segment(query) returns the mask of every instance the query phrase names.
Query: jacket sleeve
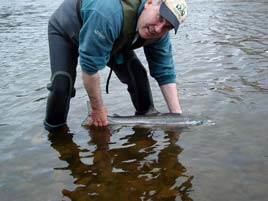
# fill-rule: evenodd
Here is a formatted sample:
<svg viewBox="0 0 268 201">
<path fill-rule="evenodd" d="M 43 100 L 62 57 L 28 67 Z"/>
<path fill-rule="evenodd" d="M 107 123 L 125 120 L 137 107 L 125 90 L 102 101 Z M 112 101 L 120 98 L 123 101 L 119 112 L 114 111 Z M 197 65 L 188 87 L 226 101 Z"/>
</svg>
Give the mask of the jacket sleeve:
<svg viewBox="0 0 268 201">
<path fill-rule="evenodd" d="M 96 11 L 91 11 L 83 12 L 82 10 L 81 14 L 83 21 L 83 25 L 80 32 L 79 39 L 79 50 L 80 64 L 83 71 L 89 74 L 94 74 L 99 70 L 103 69 L 109 60 L 111 51 L 115 40 L 118 36 L 117 36 L 120 31 L 117 30 L 108 18 L 104 16 L 100 13 Z"/>
<path fill-rule="evenodd" d="M 147 61 L 148 62 L 151 76 L 156 79 L 156 80 L 160 86 L 163 85 L 176 82 L 176 74 L 173 59 L 172 52 L 172 48 L 169 34 L 166 34 L 166 35 L 160 38 L 157 42 L 144 47 L 144 50 Z"/>
</svg>

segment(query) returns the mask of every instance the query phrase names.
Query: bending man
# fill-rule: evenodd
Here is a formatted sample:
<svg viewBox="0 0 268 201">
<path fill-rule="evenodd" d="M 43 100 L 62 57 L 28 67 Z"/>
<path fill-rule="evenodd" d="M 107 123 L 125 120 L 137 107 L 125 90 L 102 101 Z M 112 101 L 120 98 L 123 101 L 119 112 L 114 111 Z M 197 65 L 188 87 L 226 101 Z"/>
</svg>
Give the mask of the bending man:
<svg viewBox="0 0 268 201">
<path fill-rule="evenodd" d="M 79 55 L 83 81 L 91 104 L 92 114 L 89 124 L 93 124 L 97 126 L 107 126 L 107 110 L 103 103 L 101 95 L 100 82 L 98 71 L 107 66 L 113 70 L 122 83 L 127 84 L 129 93 L 133 104 L 136 110 L 136 115 L 147 114 L 155 111 L 148 79 L 147 74 L 145 69 L 135 54 L 133 50 L 143 46 L 145 55 L 149 65 L 150 74 L 158 83 L 167 104 L 168 108 L 171 113 L 181 113 L 176 84 L 176 75 L 173 60 L 170 39 L 168 32 L 173 29 L 177 32 L 179 25 L 184 21 L 187 11 L 187 7 L 184 0 L 82 0 L 65 0 L 51 17 L 48 26 L 48 30 L 51 70 L 52 74 L 51 79 L 51 83 L 47 86 L 50 91 L 47 103 L 46 117 L 44 122 L 45 128 L 49 131 L 56 131 L 66 124 L 70 101 L 71 98 L 75 96 L 75 91 L 74 87 L 76 76 L 76 69 Z"/>
</svg>

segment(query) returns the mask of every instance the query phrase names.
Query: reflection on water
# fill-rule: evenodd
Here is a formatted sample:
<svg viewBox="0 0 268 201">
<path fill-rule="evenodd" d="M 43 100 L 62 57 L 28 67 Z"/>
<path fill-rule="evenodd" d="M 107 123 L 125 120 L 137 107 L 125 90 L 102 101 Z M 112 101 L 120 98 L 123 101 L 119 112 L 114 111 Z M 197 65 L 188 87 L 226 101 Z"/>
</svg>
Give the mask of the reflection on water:
<svg viewBox="0 0 268 201">
<path fill-rule="evenodd" d="M 65 167 L 55 167 L 56 170 L 70 171 L 76 187 L 75 189 L 63 189 L 62 194 L 72 200 L 170 200 L 175 200 L 177 196 L 184 201 L 192 200 L 189 194 L 192 189 L 192 182 L 193 176 L 187 176 L 185 167 L 179 162 L 179 156 L 183 149 L 177 143 L 180 135 L 180 131 L 172 131 L 164 133 L 155 131 L 148 128 L 133 128 L 133 133 L 128 133 L 120 134 L 121 130 L 111 135 L 109 128 L 102 129 L 91 129 L 89 132 L 91 139 L 88 143 L 96 145 L 95 150 L 80 149 L 78 145 L 73 140 L 72 134 L 65 132 L 50 134 L 49 138 L 51 142 L 51 146 L 58 151 L 60 160 L 66 161 L 68 165 Z M 110 141 L 116 135 L 122 135 L 121 142 Z M 125 143 L 119 144 L 123 141 Z"/>
<path fill-rule="evenodd" d="M 87 97 L 81 79 L 81 71 L 79 67 L 76 83 L 76 96 L 71 102 L 68 124 L 74 138 L 68 138 L 69 134 L 65 133 L 47 140 L 47 133 L 43 129 L 42 124 L 48 92 L 46 88 L 50 76 L 47 39 L 47 22 L 50 15 L 63 0 L 1 0 L 0 7 L 0 140 L 0 201 L 20 201 L 77 200 L 100 200 L 112 195 L 108 199 L 118 199 L 149 200 L 175 200 L 218 201 L 233 200 L 238 201 L 267 201 L 268 177 L 268 126 L 267 122 L 268 116 L 268 0 L 188 0 L 189 13 L 185 22 L 176 35 L 171 32 L 181 103 L 185 113 L 203 117 L 217 122 L 212 126 L 194 128 L 178 133 L 170 133 L 159 130 L 129 129 L 125 128 L 107 135 L 108 131 L 87 131 L 79 126 L 86 114 L 85 108 Z M 103 94 L 103 98 L 110 114 L 117 113 L 127 115 L 135 113 L 125 87 L 112 75 L 110 94 Z M 159 88 L 154 80 L 150 79 L 155 105 L 161 111 L 166 112 L 167 110 Z M 101 72 L 101 83 L 104 90 L 108 68 Z M 146 65 L 145 58 L 141 57 L 142 62 Z M 141 50 L 136 54 L 143 55 Z"/>
</svg>

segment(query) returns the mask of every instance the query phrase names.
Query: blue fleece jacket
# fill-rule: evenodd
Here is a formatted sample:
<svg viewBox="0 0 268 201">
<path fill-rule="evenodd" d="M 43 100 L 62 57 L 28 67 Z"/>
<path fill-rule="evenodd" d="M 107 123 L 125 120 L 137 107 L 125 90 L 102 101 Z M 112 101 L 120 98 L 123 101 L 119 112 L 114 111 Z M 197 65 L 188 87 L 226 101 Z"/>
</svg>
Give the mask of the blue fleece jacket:
<svg viewBox="0 0 268 201">
<path fill-rule="evenodd" d="M 119 38 L 123 23 L 123 13 L 121 4 L 119 0 L 82 0 L 81 15 L 83 21 L 83 25 L 80 31 L 79 40 L 79 48 L 80 64 L 83 71 L 89 74 L 93 74 L 104 68 L 109 61 L 114 42 Z M 160 86 L 166 84 L 176 82 L 176 75 L 173 62 L 172 51 L 169 34 L 166 34 L 154 43 L 143 47 L 146 58 L 148 62 L 151 76 L 155 78 Z M 143 9 L 146 0 L 143 0 L 139 8 L 138 17 Z"/>
</svg>

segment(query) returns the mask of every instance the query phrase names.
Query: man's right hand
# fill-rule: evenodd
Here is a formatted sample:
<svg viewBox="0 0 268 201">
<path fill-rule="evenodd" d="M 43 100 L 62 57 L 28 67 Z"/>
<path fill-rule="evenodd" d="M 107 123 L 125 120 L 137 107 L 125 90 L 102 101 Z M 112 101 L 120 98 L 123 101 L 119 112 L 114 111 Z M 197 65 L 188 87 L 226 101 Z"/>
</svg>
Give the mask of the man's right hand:
<svg viewBox="0 0 268 201">
<path fill-rule="evenodd" d="M 97 109 L 93 109 L 91 112 L 91 117 L 89 119 L 89 123 L 88 121 L 89 126 L 93 126 L 92 125 L 99 127 L 106 126 L 108 125 L 107 113 L 107 109 L 103 106 L 104 107 L 101 107 Z"/>
<path fill-rule="evenodd" d="M 107 110 L 103 103 L 101 95 L 100 84 L 99 75 L 98 73 L 92 74 L 91 75 L 84 72 L 83 71 L 82 77 L 83 75 L 83 80 L 90 102 L 91 111 L 91 115 L 88 121 L 88 125 L 91 126 L 93 125 L 98 127 L 107 126 L 108 122 L 107 117 Z"/>
</svg>

